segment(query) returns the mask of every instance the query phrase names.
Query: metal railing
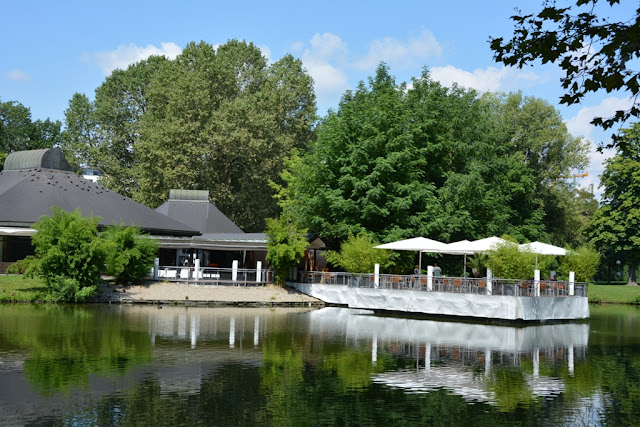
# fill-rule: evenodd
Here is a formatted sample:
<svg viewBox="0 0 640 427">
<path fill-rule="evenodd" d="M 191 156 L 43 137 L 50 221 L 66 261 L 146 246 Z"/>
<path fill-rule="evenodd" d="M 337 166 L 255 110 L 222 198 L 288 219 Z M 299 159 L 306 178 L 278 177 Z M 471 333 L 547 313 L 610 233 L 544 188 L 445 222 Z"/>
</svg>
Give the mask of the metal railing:
<svg viewBox="0 0 640 427">
<path fill-rule="evenodd" d="M 431 283 L 431 291 L 439 292 L 519 296 L 536 296 L 535 280 L 520 280 L 492 278 L 490 282 L 492 292 L 488 291 L 488 282 L 486 278 L 453 277 L 433 277 Z M 339 285 L 362 288 L 375 288 L 375 274 L 361 274 L 337 272 L 299 272 L 294 280 L 301 283 Z M 414 290 L 429 291 L 429 278 L 425 275 L 401 275 L 379 274 L 377 288 L 382 289 Z M 570 297 L 570 283 L 565 281 L 557 281 L 539 280 L 540 296 L 547 297 Z M 574 296 L 587 296 L 587 284 L 582 282 L 574 282 Z"/>
<path fill-rule="evenodd" d="M 158 269 L 158 280 L 191 284 L 214 285 L 263 285 L 274 282 L 273 271 L 268 269 L 261 269 L 259 274 L 257 269 L 245 269 L 239 268 L 235 270 L 231 268 L 205 267 L 196 268 L 187 266 L 160 266 Z M 151 277 L 153 279 L 153 271 Z"/>
</svg>

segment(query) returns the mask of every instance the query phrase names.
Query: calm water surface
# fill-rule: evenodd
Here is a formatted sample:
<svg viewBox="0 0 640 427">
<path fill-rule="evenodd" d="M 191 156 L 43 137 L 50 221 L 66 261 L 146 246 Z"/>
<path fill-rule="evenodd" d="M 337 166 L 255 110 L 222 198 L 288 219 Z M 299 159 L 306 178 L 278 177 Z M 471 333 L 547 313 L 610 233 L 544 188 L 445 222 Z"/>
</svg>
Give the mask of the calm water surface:
<svg viewBox="0 0 640 427">
<path fill-rule="evenodd" d="M 120 306 L 60 306 L 0 305 L 0 425 L 386 425 L 640 425 L 640 310 L 628 307 L 606 306 L 591 308 L 592 318 L 585 323 L 516 327 L 447 322 L 374 316 L 371 312 L 334 308 L 315 310 L 182 307 Z"/>
</svg>

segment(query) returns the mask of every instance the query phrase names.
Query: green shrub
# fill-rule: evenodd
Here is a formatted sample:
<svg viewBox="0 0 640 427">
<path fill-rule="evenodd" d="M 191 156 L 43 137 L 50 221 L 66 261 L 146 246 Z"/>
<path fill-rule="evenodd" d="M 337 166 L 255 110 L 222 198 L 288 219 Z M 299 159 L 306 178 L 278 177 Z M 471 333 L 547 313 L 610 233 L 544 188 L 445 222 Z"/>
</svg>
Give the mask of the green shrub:
<svg viewBox="0 0 640 427">
<path fill-rule="evenodd" d="M 508 241 L 509 242 L 497 246 L 495 250 L 489 251 L 487 264 L 492 270 L 493 276 L 505 279 L 525 279 L 533 277 L 536 263 L 536 255 L 532 253 L 520 251 L 516 242 Z"/>
<path fill-rule="evenodd" d="M 30 255 L 23 259 L 16 262 L 10 265 L 6 270 L 6 274 L 27 274 L 31 271 L 32 273 L 37 267 L 37 260 L 34 256 Z"/>
<path fill-rule="evenodd" d="M 79 282 L 72 278 L 57 276 L 49 280 L 47 299 L 52 302 L 82 302 L 96 293 L 97 288 L 95 285 L 91 286 L 81 286 Z"/>
<path fill-rule="evenodd" d="M 563 278 L 568 279 L 570 270 L 575 272 L 575 280 L 579 282 L 588 282 L 592 280 L 598 268 L 600 261 L 600 254 L 594 249 L 588 246 L 584 246 L 575 250 L 571 250 L 560 262 L 560 272 Z"/>
<path fill-rule="evenodd" d="M 334 265 L 339 266 L 348 272 L 355 273 L 373 273 L 375 264 L 380 264 L 382 268 L 387 267 L 389 262 L 389 255 L 388 251 L 374 248 L 380 243 L 374 242 L 372 236 L 365 234 L 361 234 L 356 237 L 350 234 L 347 240 L 341 244 L 340 252 L 334 251 L 328 251 L 326 254 L 327 261 Z"/>
<path fill-rule="evenodd" d="M 52 216 L 42 216 L 33 227 L 39 231 L 32 238 L 38 264 L 38 273 L 50 287 L 60 277 L 75 279 L 81 287 L 96 285 L 100 279 L 106 255 L 106 248 L 104 242 L 98 235 L 97 226 L 100 218 L 92 216 L 87 218 L 83 218 L 79 210 L 69 213 L 56 207 L 52 207 Z"/>
<path fill-rule="evenodd" d="M 109 227 L 100 235 L 106 240 L 106 251 L 107 253 L 105 265 L 107 274 L 114 276 L 118 283 L 126 283 L 130 282 L 135 283 L 147 277 L 149 273 L 149 269 L 153 267 L 154 261 L 158 251 L 158 246 L 156 241 L 141 236 L 139 228 L 120 226 Z"/>
</svg>

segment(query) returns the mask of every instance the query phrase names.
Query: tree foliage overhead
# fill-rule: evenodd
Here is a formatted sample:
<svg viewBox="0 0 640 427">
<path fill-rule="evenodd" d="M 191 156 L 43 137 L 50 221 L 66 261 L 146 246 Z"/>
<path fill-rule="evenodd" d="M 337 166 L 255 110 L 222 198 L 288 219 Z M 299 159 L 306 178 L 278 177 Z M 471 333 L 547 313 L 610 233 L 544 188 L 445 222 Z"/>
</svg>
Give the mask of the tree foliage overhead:
<svg viewBox="0 0 640 427">
<path fill-rule="evenodd" d="M 606 160 L 605 170 L 601 178 L 601 184 L 604 188 L 601 207 L 596 211 L 590 230 L 594 245 L 606 254 L 612 255 L 629 266 L 629 284 L 636 284 L 636 269 L 640 259 L 640 123 L 635 123 L 630 128 L 622 130 L 621 137 L 624 141 L 617 150 L 616 156 Z"/>
<path fill-rule="evenodd" d="M 490 40 L 495 59 L 507 65 L 521 68 L 538 60 L 544 63 L 555 63 L 565 72 L 560 82 L 565 91 L 559 102 L 569 105 L 580 103 L 587 93 L 603 90 L 609 92 L 621 90 L 632 96 L 633 104 L 629 109 L 616 111 L 609 117 L 594 117 L 592 124 L 607 129 L 630 118 L 640 116 L 638 97 L 640 90 L 640 70 L 633 69 L 640 55 L 640 7 L 634 8 L 634 14 L 625 21 L 616 21 L 606 17 L 619 6 L 620 0 L 575 0 L 575 5 L 561 7 L 554 1 L 545 0 L 541 11 L 536 14 L 519 14 L 511 17 L 515 27 L 513 37 L 506 41 L 501 37 Z M 623 139 L 614 138 L 614 144 L 625 143 Z"/>
<path fill-rule="evenodd" d="M 377 241 L 390 241 L 419 235 L 445 241 L 480 238 L 507 232 L 520 240 L 540 240 L 563 233 L 563 224 L 547 215 L 552 185 L 568 199 L 575 196 L 562 177 L 574 168 L 586 166 L 586 143 L 568 133 L 557 111 L 543 101 L 518 94 L 478 96 L 476 92 L 455 86 L 449 89 L 432 80 L 426 71 L 409 86 L 397 84 L 385 65 L 380 65 L 375 76 L 344 95 L 337 111 L 331 111 L 317 128 L 317 138 L 308 154 L 292 158 L 284 178 L 288 186 L 280 192 L 283 209 L 324 237 L 343 240 L 350 234 L 371 233 Z"/>
<path fill-rule="evenodd" d="M 312 80 L 304 70 L 301 61 L 288 55 L 270 64 L 254 44 L 233 40 L 216 48 L 203 42 L 189 44 L 175 60 L 153 57 L 133 65 L 126 70 L 116 70 L 96 91 L 96 99 L 92 103 L 82 94 L 75 94 L 66 113 L 68 132 L 65 139 L 65 150 L 74 155 L 79 163 L 89 163 L 102 169 L 106 175 L 105 183 L 113 189 L 153 208 L 165 201 L 171 188 L 209 190 L 213 203 L 242 228 L 248 231 L 263 231 L 264 218 L 275 216 L 278 212 L 268 180 L 277 180 L 285 158 L 293 148 L 306 148 L 313 136 L 312 126 L 315 120 L 315 98 L 312 87 Z"/>
</svg>

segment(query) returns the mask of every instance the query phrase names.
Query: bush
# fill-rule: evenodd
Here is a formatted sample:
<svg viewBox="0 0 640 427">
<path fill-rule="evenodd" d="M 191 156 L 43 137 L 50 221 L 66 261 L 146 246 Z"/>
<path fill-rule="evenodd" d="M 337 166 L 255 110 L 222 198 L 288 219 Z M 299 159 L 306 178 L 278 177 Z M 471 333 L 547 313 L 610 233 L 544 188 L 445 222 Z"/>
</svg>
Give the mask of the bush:
<svg viewBox="0 0 640 427">
<path fill-rule="evenodd" d="M 49 286 L 59 282 L 59 277 L 63 277 L 73 279 L 79 283 L 81 287 L 95 285 L 99 282 L 104 265 L 106 254 L 106 248 L 104 242 L 98 235 L 97 226 L 100 218 L 92 216 L 87 218 L 83 218 L 79 210 L 68 213 L 56 207 L 52 207 L 52 216 L 42 216 L 33 227 L 39 231 L 32 238 L 38 264 L 38 273 Z"/>
<path fill-rule="evenodd" d="M 28 274 L 33 272 L 37 267 L 37 260 L 34 256 L 30 255 L 25 258 L 14 263 L 9 266 L 6 271 L 6 274 Z"/>
<path fill-rule="evenodd" d="M 149 269 L 153 267 L 155 257 L 158 251 L 158 246 L 156 241 L 141 236 L 139 228 L 120 226 L 108 227 L 101 235 L 105 240 L 107 245 L 106 248 L 107 255 L 105 265 L 107 274 L 114 276 L 118 283 L 126 283 L 130 282 L 135 283 L 147 277 L 149 273 Z"/>
<path fill-rule="evenodd" d="M 533 277 L 536 263 L 536 255 L 532 253 L 520 251 L 516 242 L 509 241 L 509 242 L 497 246 L 496 249 L 488 252 L 488 260 L 487 264 L 492 270 L 494 277 L 498 277 L 504 279 L 525 279 Z"/>
<path fill-rule="evenodd" d="M 82 286 L 77 280 L 66 277 L 58 276 L 49 280 L 47 299 L 52 302 L 82 302 L 96 293 L 97 287 L 95 286 Z"/>
<path fill-rule="evenodd" d="M 334 265 L 339 266 L 348 272 L 355 273 L 373 273 L 375 264 L 380 264 L 382 268 L 388 267 L 389 261 L 389 251 L 374 248 L 380 243 L 374 242 L 371 236 L 365 234 L 361 234 L 356 237 L 350 234 L 347 240 L 341 244 L 340 252 L 334 251 L 328 251 L 326 255 L 327 261 Z"/>
<path fill-rule="evenodd" d="M 575 250 L 571 250 L 560 262 L 560 272 L 563 277 L 567 279 L 570 271 L 575 271 L 575 280 L 579 282 L 588 282 L 592 280 L 598 268 L 600 261 L 600 254 L 594 249 L 588 246 L 584 246 Z"/>
</svg>

